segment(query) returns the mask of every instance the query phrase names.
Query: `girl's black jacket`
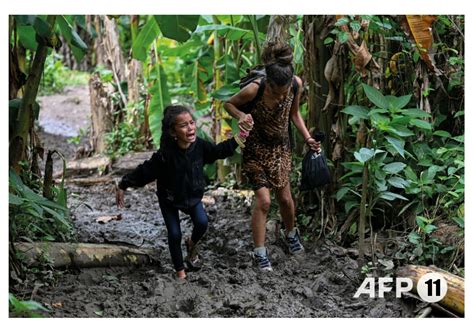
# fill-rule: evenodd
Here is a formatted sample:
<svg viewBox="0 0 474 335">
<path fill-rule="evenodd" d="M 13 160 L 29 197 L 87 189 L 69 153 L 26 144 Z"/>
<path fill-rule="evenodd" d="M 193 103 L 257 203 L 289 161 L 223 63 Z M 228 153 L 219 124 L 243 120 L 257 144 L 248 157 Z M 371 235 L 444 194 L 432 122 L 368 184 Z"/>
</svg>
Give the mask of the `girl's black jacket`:
<svg viewBox="0 0 474 335">
<path fill-rule="evenodd" d="M 157 194 L 160 202 L 166 202 L 178 208 L 186 209 L 194 206 L 202 199 L 205 185 L 204 172 L 203 170 L 204 164 L 208 164 L 220 159 L 232 156 L 238 145 L 234 138 L 222 142 L 217 145 L 199 138 L 185 150 L 181 149 L 174 142 L 169 149 L 163 150 L 161 148 L 153 154 L 151 158 L 138 166 L 134 171 L 124 176 L 119 183 L 119 187 L 125 191 L 128 187 L 141 187 L 155 180 L 157 183 Z"/>
</svg>

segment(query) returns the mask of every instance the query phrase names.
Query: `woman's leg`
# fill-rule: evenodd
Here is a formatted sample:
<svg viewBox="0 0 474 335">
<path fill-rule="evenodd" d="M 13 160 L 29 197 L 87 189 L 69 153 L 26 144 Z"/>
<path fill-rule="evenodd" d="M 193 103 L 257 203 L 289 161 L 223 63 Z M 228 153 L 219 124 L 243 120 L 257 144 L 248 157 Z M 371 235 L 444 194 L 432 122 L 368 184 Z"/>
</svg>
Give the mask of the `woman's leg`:
<svg viewBox="0 0 474 335">
<path fill-rule="evenodd" d="M 165 204 L 160 202 L 160 206 L 161 210 L 165 223 L 168 233 L 168 243 L 172 261 L 175 269 L 178 272 L 184 270 L 183 255 L 182 256 L 181 242 L 182 236 L 178 209 L 170 205 Z"/>
<path fill-rule="evenodd" d="M 285 226 L 286 234 L 294 228 L 295 224 L 294 222 L 295 218 L 295 209 L 294 202 L 292 196 L 289 182 L 285 187 L 275 190 L 275 196 L 277 201 L 279 205 L 280 212 L 283 222 Z"/>
<path fill-rule="evenodd" d="M 266 223 L 267 216 L 270 206 L 271 201 L 270 198 L 270 192 L 268 188 L 262 187 L 255 191 L 255 204 L 252 215 L 252 228 L 254 244 L 255 248 L 263 247 L 265 243 Z"/>
<path fill-rule="evenodd" d="M 288 246 L 290 253 L 294 254 L 299 253 L 304 251 L 304 247 L 301 243 L 299 232 L 297 228 L 295 228 L 295 208 L 293 200 L 291 193 L 290 185 L 289 182 L 286 186 L 276 191 L 276 198 L 279 204 L 280 209 L 280 213 L 285 226 L 285 235 Z"/>
</svg>

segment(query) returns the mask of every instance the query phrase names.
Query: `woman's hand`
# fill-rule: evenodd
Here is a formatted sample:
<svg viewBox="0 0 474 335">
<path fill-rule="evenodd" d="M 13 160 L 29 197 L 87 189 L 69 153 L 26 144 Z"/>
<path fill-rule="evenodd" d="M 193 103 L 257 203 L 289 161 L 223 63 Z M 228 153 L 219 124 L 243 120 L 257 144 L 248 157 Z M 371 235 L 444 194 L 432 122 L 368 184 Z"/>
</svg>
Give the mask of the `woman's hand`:
<svg viewBox="0 0 474 335">
<path fill-rule="evenodd" d="M 118 208 L 123 208 L 124 206 L 124 197 L 125 191 L 119 188 L 117 182 L 115 182 L 115 194 L 116 204 Z"/>
<path fill-rule="evenodd" d="M 241 130 L 248 132 L 253 129 L 254 122 L 252 117 L 251 114 L 245 114 L 241 116 L 238 122 L 238 125 Z"/>
<path fill-rule="evenodd" d="M 311 148 L 311 150 L 315 151 L 319 153 L 321 150 L 321 142 L 317 142 L 314 138 L 311 137 L 306 140 L 306 144 Z"/>
</svg>

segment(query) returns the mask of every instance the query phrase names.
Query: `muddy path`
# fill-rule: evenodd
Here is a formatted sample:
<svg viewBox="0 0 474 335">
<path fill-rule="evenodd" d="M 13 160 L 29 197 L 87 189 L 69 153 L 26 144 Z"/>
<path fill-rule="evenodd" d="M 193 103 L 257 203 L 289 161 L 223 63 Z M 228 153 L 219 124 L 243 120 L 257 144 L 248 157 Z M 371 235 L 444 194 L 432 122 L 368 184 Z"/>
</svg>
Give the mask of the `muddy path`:
<svg viewBox="0 0 474 335">
<path fill-rule="evenodd" d="M 233 192 L 210 190 L 206 193 L 206 208 L 209 218 L 209 229 L 201 243 L 201 254 L 204 261 L 204 268 L 198 272 L 189 272 L 186 281 L 178 281 L 175 276 L 167 246 L 167 235 L 152 184 L 144 188 L 126 191 L 126 208 L 116 209 L 112 185 L 96 185 L 88 188 L 70 184 L 68 188 L 71 212 L 78 241 L 83 242 L 124 244 L 157 249 L 159 253 L 157 263 L 149 266 L 82 269 L 71 269 L 54 272 L 54 279 L 47 282 L 33 281 L 19 289 L 24 291 L 25 298 L 31 298 L 47 306 L 51 311 L 48 316 L 57 317 L 325 317 L 413 317 L 413 307 L 389 294 L 384 299 L 352 298 L 360 283 L 357 261 L 341 248 L 328 241 L 306 243 L 306 253 L 301 256 L 290 256 L 277 233 L 278 225 L 273 219 L 267 226 L 267 244 L 274 271 L 269 273 L 261 273 L 254 265 L 251 257 L 252 243 L 250 224 L 251 212 L 251 200 Z M 42 135 L 52 146 L 56 144 L 64 146 L 70 134 L 54 135 L 43 131 Z M 122 214 L 122 219 L 102 224 L 95 221 L 99 216 Z M 183 214 L 182 219 L 183 236 L 189 236 L 191 232 L 190 218 Z M 62 109 L 50 111 L 49 118 L 63 113 Z M 69 155 L 75 150 L 69 147 Z"/>
<path fill-rule="evenodd" d="M 274 232 L 275 225 L 269 224 L 268 245 L 274 269 L 272 273 L 262 273 L 254 267 L 250 253 L 251 249 L 250 209 L 242 198 L 223 195 L 214 197 L 215 204 L 206 206 L 210 221 L 209 229 L 203 241 L 201 253 L 206 265 L 201 271 L 188 273 L 187 281 L 176 281 L 166 243 L 166 232 L 152 188 L 131 191 L 127 193 L 128 208 L 118 211 L 113 204 L 114 199 L 109 186 L 96 186 L 92 188 L 71 188 L 76 195 L 74 206 L 86 201 L 92 210 L 83 205 L 73 211 L 79 240 L 85 242 L 123 243 L 156 248 L 160 251 L 157 265 L 137 268 L 108 268 L 72 270 L 61 275 L 53 285 L 39 288 L 36 293 L 36 299 L 53 309 L 51 316 L 58 317 L 193 317 L 403 317 L 411 315 L 410 309 L 399 300 L 391 298 L 372 300 L 352 298 L 359 284 L 356 260 L 343 253 L 342 249 L 327 242 L 307 246 L 307 251 L 303 257 L 290 256 Z M 122 220 L 101 224 L 95 222 L 96 216 L 122 213 Z M 191 234 L 191 225 L 188 217 L 183 214 L 183 236 Z"/>
</svg>

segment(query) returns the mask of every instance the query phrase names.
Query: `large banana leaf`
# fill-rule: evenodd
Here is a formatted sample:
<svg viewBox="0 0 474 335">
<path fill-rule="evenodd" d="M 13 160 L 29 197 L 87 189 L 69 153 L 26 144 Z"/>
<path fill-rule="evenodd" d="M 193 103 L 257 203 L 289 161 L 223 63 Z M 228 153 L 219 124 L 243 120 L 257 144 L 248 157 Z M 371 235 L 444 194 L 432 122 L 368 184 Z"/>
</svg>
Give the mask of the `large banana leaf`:
<svg viewBox="0 0 474 335">
<path fill-rule="evenodd" d="M 198 15 L 154 15 L 155 18 L 160 27 L 161 31 L 164 36 L 168 38 L 173 39 L 179 42 L 184 42 L 189 39 L 191 33 L 195 30 L 199 20 L 200 16 Z"/>
<path fill-rule="evenodd" d="M 133 57 L 139 60 L 144 62 L 146 59 L 150 44 L 158 37 L 160 31 L 158 26 L 156 22 L 153 18 L 150 18 L 143 28 L 139 32 L 137 37 L 132 46 Z"/>
<path fill-rule="evenodd" d="M 72 51 L 77 61 L 80 62 L 88 48 L 87 46 L 64 16 L 59 15 L 56 20 L 60 28 L 62 34 L 66 40 Z"/>
<path fill-rule="evenodd" d="M 17 27 L 17 30 L 19 41 L 24 47 L 32 51 L 36 51 L 38 44 L 36 40 L 36 33 L 34 27 L 29 25 L 22 25 Z"/>
<path fill-rule="evenodd" d="M 196 33 L 206 32 L 207 31 L 215 31 L 221 36 L 225 35 L 226 40 L 236 40 L 249 39 L 253 39 L 254 35 L 252 30 L 244 29 L 233 26 L 219 24 L 210 25 L 200 26 L 196 29 Z M 259 37 L 265 39 L 263 34 Z"/>
<path fill-rule="evenodd" d="M 163 112 L 165 107 L 170 104 L 171 99 L 170 99 L 165 71 L 161 65 L 157 64 L 155 67 L 156 75 L 156 80 L 154 84 L 149 91 L 152 97 L 150 102 L 149 109 L 149 125 L 155 147 L 159 149 L 160 143 L 161 133 L 161 123 L 163 116 Z"/>
</svg>

